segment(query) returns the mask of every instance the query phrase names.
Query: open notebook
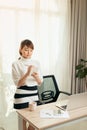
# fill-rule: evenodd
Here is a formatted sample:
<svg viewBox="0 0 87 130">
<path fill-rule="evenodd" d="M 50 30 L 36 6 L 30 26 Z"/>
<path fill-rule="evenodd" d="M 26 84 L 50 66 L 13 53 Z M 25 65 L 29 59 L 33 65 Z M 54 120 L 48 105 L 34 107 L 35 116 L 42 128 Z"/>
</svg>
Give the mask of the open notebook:
<svg viewBox="0 0 87 130">
<path fill-rule="evenodd" d="M 69 95 L 68 102 L 62 103 L 64 102 L 59 103 L 59 102 L 55 105 L 58 106 L 62 107 L 67 110 L 72 110 L 77 109 L 83 107 L 87 107 L 87 92 L 82 93 L 76 94 L 70 96 Z"/>
</svg>

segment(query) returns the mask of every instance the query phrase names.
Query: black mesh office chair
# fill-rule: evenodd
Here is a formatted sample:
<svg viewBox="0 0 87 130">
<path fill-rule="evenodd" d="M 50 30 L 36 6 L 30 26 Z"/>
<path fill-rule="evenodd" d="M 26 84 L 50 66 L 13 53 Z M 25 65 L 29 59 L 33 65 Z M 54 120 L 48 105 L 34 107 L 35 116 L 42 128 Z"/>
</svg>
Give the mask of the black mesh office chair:
<svg viewBox="0 0 87 130">
<path fill-rule="evenodd" d="M 57 101 L 58 98 L 61 92 L 62 93 L 68 95 L 72 95 L 70 93 L 62 91 L 59 90 L 57 82 L 54 75 L 45 75 L 47 76 L 43 76 L 43 81 L 42 85 L 38 87 L 39 96 L 40 100 L 41 103 L 44 104 L 53 102 Z"/>
</svg>

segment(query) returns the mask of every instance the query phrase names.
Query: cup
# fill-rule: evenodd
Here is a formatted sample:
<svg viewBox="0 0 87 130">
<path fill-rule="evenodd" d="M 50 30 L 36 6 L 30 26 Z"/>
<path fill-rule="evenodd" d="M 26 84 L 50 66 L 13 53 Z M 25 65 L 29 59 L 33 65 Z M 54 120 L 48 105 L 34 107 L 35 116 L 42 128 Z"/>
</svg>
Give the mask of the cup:
<svg viewBox="0 0 87 130">
<path fill-rule="evenodd" d="M 37 103 L 33 101 L 33 103 L 32 101 L 29 105 L 29 109 L 30 111 L 34 111 L 36 109 L 37 105 Z"/>
</svg>

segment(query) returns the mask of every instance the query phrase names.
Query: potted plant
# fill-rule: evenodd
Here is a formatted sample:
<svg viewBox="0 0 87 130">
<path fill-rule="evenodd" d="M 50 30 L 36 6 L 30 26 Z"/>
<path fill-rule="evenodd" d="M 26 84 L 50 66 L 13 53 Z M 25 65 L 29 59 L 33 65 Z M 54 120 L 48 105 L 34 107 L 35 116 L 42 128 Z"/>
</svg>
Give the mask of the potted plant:
<svg viewBox="0 0 87 130">
<path fill-rule="evenodd" d="M 86 78 L 87 74 L 87 60 L 81 59 L 80 60 L 78 65 L 76 65 L 76 78 L 83 79 L 85 80 L 85 83 L 87 89 L 87 82 Z"/>
</svg>

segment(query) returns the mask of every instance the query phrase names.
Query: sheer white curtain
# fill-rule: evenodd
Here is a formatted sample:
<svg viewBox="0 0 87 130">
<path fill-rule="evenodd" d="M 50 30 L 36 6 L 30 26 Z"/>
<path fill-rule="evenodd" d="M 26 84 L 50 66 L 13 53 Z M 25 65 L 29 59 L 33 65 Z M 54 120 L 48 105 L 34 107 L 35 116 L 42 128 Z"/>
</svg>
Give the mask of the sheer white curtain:
<svg viewBox="0 0 87 130">
<path fill-rule="evenodd" d="M 69 26 L 70 0 L 0 0 L 0 72 L 6 80 L 6 83 L 4 79 L 4 85 L 9 87 L 10 86 L 11 88 L 12 81 L 8 80 L 10 76 L 11 72 L 11 66 L 13 61 L 17 59 L 19 55 L 18 51 L 21 40 L 22 40 L 27 38 L 33 41 L 35 48 L 33 56 L 33 58 L 38 59 L 41 65 L 41 67 L 43 75 L 48 74 L 55 74 L 56 78 L 57 78 L 60 89 L 61 89 L 69 91 L 69 83 L 68 79 L 69 75 L 68 71 L 69 69 L 69 60 L 68 56 L 69 52 Z"/>
</svg>

